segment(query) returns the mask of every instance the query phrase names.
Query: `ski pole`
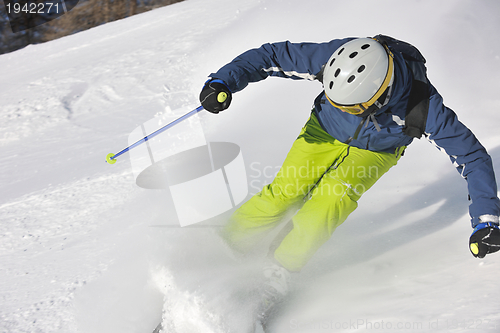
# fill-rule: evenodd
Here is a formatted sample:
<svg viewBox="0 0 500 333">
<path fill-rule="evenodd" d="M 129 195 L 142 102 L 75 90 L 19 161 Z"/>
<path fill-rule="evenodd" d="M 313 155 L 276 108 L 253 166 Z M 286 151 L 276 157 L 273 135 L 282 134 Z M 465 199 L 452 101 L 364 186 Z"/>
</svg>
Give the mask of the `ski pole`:
<svg viewBox="0 0 500 333">
<path fill-rule="evenodd" d="M 106 156 L 106 162 L 110 164 L 116 163 L 116 158 L 143 143 L 172 127 L 186 119 L 194 115 L 204 109 L 201 105 L 195 109 L 189 112 L 175 120 L 157 130 L 150 134 L 144 137 L 133 144 L 127 147 L 115 154 L 111 153 Z"/>
</svg>

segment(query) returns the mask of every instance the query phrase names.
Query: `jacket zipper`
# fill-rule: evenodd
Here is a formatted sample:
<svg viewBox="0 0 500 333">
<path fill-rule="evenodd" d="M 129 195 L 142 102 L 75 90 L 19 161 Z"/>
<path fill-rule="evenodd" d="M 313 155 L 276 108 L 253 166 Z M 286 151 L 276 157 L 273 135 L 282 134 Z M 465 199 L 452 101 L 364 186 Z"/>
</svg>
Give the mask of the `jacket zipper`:
<svg viewBox="0 0 500 333">
<path fill-rule="evenodd" d="M 343 143 L 348 144 L 354 140 L 357 140 L 358 137 L 362 127 L 365 121 L 365 117 L 364 119 L 363 117 L 357 128 L 355 132 L 353 137 L 350 137 Z"/>
</svg>

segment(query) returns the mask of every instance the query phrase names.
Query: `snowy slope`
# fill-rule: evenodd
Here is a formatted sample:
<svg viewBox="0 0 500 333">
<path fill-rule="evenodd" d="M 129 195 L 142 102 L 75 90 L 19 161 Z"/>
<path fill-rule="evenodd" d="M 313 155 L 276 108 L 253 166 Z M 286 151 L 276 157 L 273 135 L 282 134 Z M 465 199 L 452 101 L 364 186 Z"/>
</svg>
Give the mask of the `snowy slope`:
<svg viewBox="0 0 500 333">
<path fill-rule="evenodd" d="M 429 77 L 450 106 L 487 147 L 497 166 L 500 158 L 499 112 L 500 46 L 496 41 L 500 25 L 500 4 L 489 1 L 427 0 L 398 1 L 266 0 L 189 0 L 74 35 L 0 56 L 0 332 L 151 332 L 160 319 L 162 309 L 168 312 L 170 329 L 180 332 L 244 332 L 249 304 L 243 300 L 256 274 L 258 263 L 240 265 L 224 255 L 214 228 L 180 228 L 169 197 L 162 191 L 137 188 L 127 156 L 111 167 L 103 157 L 126 146 L 129 132 L 155 115 L 198 106 L 197 96 L 206 76 L 245 50 L 272 41 L 322 41 L 348 36 L 369 36 L 384 33 L 417 44 L 428 60 Z M 445 156 L 425 142 L 415 142 L 407 151 L 405 157 L 360 200 L 360 207 L 296 278 L 293 300 L 273 327 L 274 332 L 349 332 L 390 331 L 497 332 L 500 328 L 498 276 L 500 272 L 500 254 L 477 261 L 466 248 L 470 232 L 466 185 Z M 319 83 L 272 79 L 251 86 L 234 96 L 231 109 L 219 115 L 200 114 L 207 140 L 235 142 L 241 147 L 247 168 L 251 194 L 273 178 L 271 170 L 276 171 L 309 113 L 312 100 L 322 88 Z"/>
</svg>

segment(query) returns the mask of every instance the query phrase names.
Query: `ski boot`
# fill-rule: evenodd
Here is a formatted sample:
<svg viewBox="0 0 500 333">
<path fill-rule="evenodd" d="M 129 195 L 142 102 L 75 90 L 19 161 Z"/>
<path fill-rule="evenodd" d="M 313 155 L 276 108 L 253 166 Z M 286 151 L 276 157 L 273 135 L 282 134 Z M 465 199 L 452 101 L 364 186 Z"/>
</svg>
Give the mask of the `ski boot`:
<svg viewBox="0 0 500 333">
<path fill-rule="evenodd" d="M 260 292 L 260 302 L 257 308 L 257 320 L 261 322 L 264 327 L 271 316 L 276 307 L 276 305 L 282 302 L 289 291 L 291 277 L 290 272 L 280 265 L 272 264 L 265 267 L 263 271 L 264 278 L 264 282 Z"/>
</svg>

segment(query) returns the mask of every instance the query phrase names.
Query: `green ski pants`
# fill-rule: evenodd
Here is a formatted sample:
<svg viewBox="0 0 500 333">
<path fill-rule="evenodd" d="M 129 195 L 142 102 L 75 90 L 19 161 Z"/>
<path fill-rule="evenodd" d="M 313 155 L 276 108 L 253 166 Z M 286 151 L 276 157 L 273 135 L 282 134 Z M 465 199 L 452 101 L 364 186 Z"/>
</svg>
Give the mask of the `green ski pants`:
<svg viewBox="0 0 500 333">
<path fill-rule="evenodd" d="M 395 153 L 374 152 L 349 146 L 335 139 L 323 130 L 313 112 L 288 154 L 280 170 L 272 182 L 240 207 L 233 215 L 223 231 L 224 237 L 237 251 L 246 252 L 257 244 L 268 231 L 280 224 L 290 211 L 299 209 L 292 219 L 293 225 L 274 251 L 274 259 L 289 271 L 300 271 L 311 257 L 331 236 L 334 231 L 357 207 L 357 201 L 381 176 L 397 163 L 405 147 L 398 148 Z"/>
</svg>

